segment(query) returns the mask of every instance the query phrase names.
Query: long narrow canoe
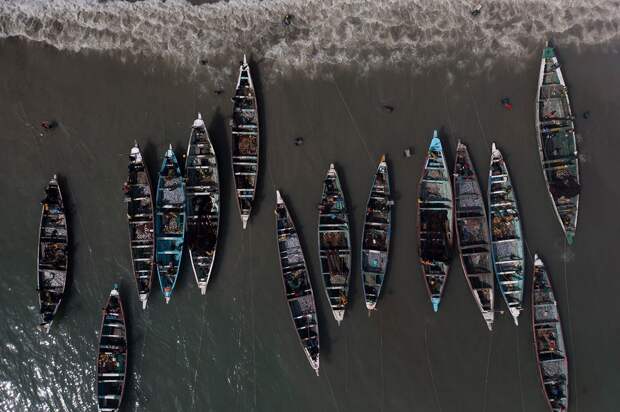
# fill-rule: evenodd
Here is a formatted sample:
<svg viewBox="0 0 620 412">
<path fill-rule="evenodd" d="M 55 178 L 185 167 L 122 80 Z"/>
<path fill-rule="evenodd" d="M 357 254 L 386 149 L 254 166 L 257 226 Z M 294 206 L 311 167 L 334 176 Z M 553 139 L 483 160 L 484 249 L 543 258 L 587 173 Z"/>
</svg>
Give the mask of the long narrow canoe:
<svg viewBox="0 0 620 412">
<path fill-rule="evenodd" d="M 145 309 L 152 286 L 152 277 L 154 269 L 155 242 L 154 237 L 154 216 L 151 183 L 148 171 L 137 143 L 136 142 L 130 153 L 128 169 L 128 180 L 125 184 L 124 189 L 127 206 L 127 216 L 129 229 L 130 247 L 134 276 L 137 286 L 138 297 L 142 304 L 143 309 Z"/>
<path fill-rule="evenodd" d="M 430 144 L 419 184 L 417 222 L 419 241 L 418 253 L 426 286 L 434 311 L 438 311 L 439 306 L 448 274 L 453 242 L 453 195 L 450 177 L 441 142 L 435 130 Z"/>
<path fill-rule="evenodd" d="M 259 122 L 256 95 L 248 63 L 245 54 L 241 65 L 235 93 L 233 100 L 233 116 L 231 121 L 232 145 L 232 165 L 237 198 L 243 227 L 245 229 L 249 220 L 255 196 L 259 166 Z"/>
<path fill-rule="evenodd" d="M 391 209 L 393 202 L 390 198 L 390 191 L 388 165 L 383 154 L 376 173 L 374 177 L 367 205 L 363 229 L 361 256 L 361 265 L 362 277 L 366 306 L 369 311 L 375 309 L 387 271 L 391 233 Z"/>
<path fill-rule="evenodd" d="M 495 272 L 500 290 L 514 320 L 515 324 L 518 324 L 518 317 L 522 309 L 524 286 L 524 247 L 520 216 L 515 193 L 506 164 L 501 153 L 493 142 L 489 178 L 488 194 L 489 214 L 489 225 L 491 229 L 492 254 Z"/>
<path fill-rule="evenodd" d="M 37 288 L 39 301 L 41 321 L 39 327 L 43 332 L 48 333 L 63 298 L 67 281 L 67 271 L 69 258 L 68 251 L 68 235 L 65 209 L 59 184 L 55 174 L 50 180 L 45 190 L 46 196 L 42 203 L 42 210 L 39 231 L 37 267 L 38 274 L 37 279 L 38 283 Z"/>
<path fill-rule="evenodd" d="M 532 297 L 532 326 L 540 378 L 551 412 L 566 412 L 568 408 L 569 387 L 568 382 L 568 363 L 561 323 L 556 300 L 554 296 L 551 280 L 541 259 L 535 254 Z"/>
<path fill-rule="evenodd" d="M 285 294 L 292 320 L 304 352 L 311 366 L 318 376 L 319 370 L 319 328 L 314 295 L 301 244 L 293 220 L 279 191 L 276 191 L 277 200 L 275 212 L 277 221 L 276 228 L 282 276 Z"/>
<path fill-rule="evenodd" d="M 326 293 L 334 316 L 339 325 L 343 319 L 348 299 L 349 279 L 351 268 L 351 250 L 349 221 L 343 191 L 335 166 L 331 164 L 324 181 L 321 201 L 319 208 L 318 243 L 321 273 Z"/>
<path fill-rule="evenodd" d="M 572 244 L 575 236 L 578 214 L 580 183 L 577 142 L 576 144 L 574 117 L 571 111 L 567 87 L 563 77 L 559 62 L 552 47 L 545 47 L 541 62 L 536 102 L 536 126 L 541 163 L 549 194 L 552 200 L 556 214 L 563 228 L 568 243 Z"/>
<path fill-rule="evenodd" d="M 159 174 L 156 204 L 155 229 L 156 237 L 156 261 L 159 281 L 166 303 L 170 301 L 180 269 L 181 263 L 186 222 L 184 183 L 177 159 L 170 145 L 165 155 Z"/>
<path fill-rule="evenodd" d="M 220 214 L 220 195 L 219 178 L 216 154 L 212 145 L 204 122 L 199 112 L 198 118 L 194 121 L 189 141 L 186 162 L 186 181 L 187 221 L 187 241 L 191 263 L 197 284 L 202 294 L 206 294 L 206 289 L 212 273 L 216 252 L 219 228 Z"/>
<path fill-rule="evenodd" d="M 126 379 L 127 365 L 127 335 L 125 319 L 121 300 L 117 285 L 114 285 L 106 305 L 103 311 L 103 315 L 99 338 L 97 365 L 97 389 L 98 411 L 103 412 L 114 412 L 119 411 L 122 401 Z"/>
<path fill-rule="evenodd" d="M 454 187 L 458 246 L 462 267 L 475 301 L 481 312 L 484 320 L 491 331 L 494 320 L 494 277 L 491 259 L 491 248 L 487 216 L 484 202 L 474 165 L 471 159 L 466 145 L 458 141 L 457 148 L 454 175 Z"/>
</svg>

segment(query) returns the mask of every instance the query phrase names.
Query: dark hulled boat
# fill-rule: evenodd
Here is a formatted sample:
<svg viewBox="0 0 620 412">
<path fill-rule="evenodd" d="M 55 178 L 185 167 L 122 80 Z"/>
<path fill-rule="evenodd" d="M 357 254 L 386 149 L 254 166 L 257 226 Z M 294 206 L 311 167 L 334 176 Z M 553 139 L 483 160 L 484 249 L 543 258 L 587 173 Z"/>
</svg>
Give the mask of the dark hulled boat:
<svg viewBox="0 0 620 412">
<path fill-rule="evenodd" d="M 134 276 L 137 286 L 138 296 L 144 310 L 146 308 L 149 295 L 151 291 L 154 266 L 155 243 L 154 238 L 154 217 L 152 191 L 150 177 L 137 143 L 130 151 L 128 170 L 128 180 L 125 184 L 124 188 L 129 230 L 130 248 Z"/>
<path fill-rule="evenodd" d="M 442 146 L 436 130 L 434 132 L 425 161 L 421 178 L 419 183 L 417 221 L 419 240 L 418 253 L 424 279 L 434 311 L 438 309 L 446 282 L 450 264 L 453 240 L 453 198 L 451 181 Z"/>
<path fill-rule="evenodd" d="M 210 140 L 204 121 L 203 121 L 200 112 L 192 127 L 186 161 L 186 182 L 187 220 L 186 239 L 193 271 L 200 291 L 204 296 L 212 272 L 217 246 L 220 216 L 220 195 L 219 178 L 216 154 Z"/>
<path fill-rule="evenodd" d="M 580 182 L 577 144 L 575 134 L 574 116 L 572 115 L 567 87 L 563 77 L 559 62 L 552 47 L 544 47 L 539 76 L 536 105 L 536 125 L 541 163 L 549 194 L 552 200 L 556 214 L 563 228 L 568 243 L 572 244 L 576 230 L 579 200 Z"/>
<path fill-rule="evenodd" d="M 156 259 L 158 276 L 160 284 L 166 303 L 170 301 L 180 269 L 183 250 L 183 246 L 186 221 L 184 182 L 177 159 L 171 145 L 166 153 L 159 173 L 156 206 L 155 224 L 156 242 Z"/>
<path fill-rule="evenodd" d="M 48 333 L 63 298 L 67 282 L 68 264 L 69 257 L 68 252 L 68 236 L 65 207 L 56 174 L 50 180 L 45 190 L 46 196 L 42 203 L 42 210 L 39 231 L 37 267 L 37 288 L 39 301 L 41 321 L 39 327 L 43 332 Z"/>
<path fill-rule="evenodd" d="M 391 233 L 391 210 L 393 202 L 390 198 L 389 174 L 385 156 L 383 154 L 374 178 L 367 204 L 363 229 L 361 256 L 361 263 L 362 279 L 366 306 L 369 311 L 375 309 L 377 304 L 387 271 Z"/>
<path fill-rule="evenodd" d="M 456 219 L 456 231 L 460 256 L 463 269 L 474 298 L 490 331 L 494 321 L 494 275 L 492 266 L 491 249 L 487 215 L 476 172 L 466 146 L 459 141 L 457 145 L 456 159 L 454 171 L 454 187 Z"/>
<path fill-rule="evenodd" d="M 324 181 L 321 201 L 319 208 L 318 243 L 321 273 L 325 290 L 334 316 L 339 325 L 343 319 L 348 299 L 349 279 L 351 267 L 351 250 L 349 221 L 342 187 L 335 167 L 332 163 Z"/>
<path fill-rule="evenodd" d="M 232 164 L 237 200 L 244 230 L 249 220 L 255 196 L 259 166 L 259 122 L 256 95 L 248 63 L 245 54 L 241 65 L 235 93 L 233 100 L 233 116 L 231 121 L 232 145 Z"/>
<path fill-rule="evenodd" d="M 489 216 L 489 226 L 491 230 L 492 258 L 499 287 L 515 323 L 518 324 L 518 317 L 522 309 L 524 286 L 524 247 L 520 216 L 515 191 L 506 164 L 501 153 L 493 142 L 489 178 L 488 194 Z"/>
<path fill-rule="evenodd" d="M 311 366 L 318 376 L 319 370 L 319 329 L 314 296 L 301 244 L 292 218 L 279 191 L 275 191 L 277 198 L 275 211 L 276 217 L 276 228 L 282 276 L 286 299 L 289 307 L 290 313 L 302 347 Z"/>
<path fill-rule="evenodd" d="M 539 375 L 549 407 L 552 412 L 566 412 L 568 408 L 568 397 L 569 393 L 568 378 L 568 367 L 567 356 L 559 313 L 550 278 L 541 259 L 535 254 L 534 272 L 532 285 L 532 323 Z"/>
<path fill-rule="evenodd" d="M 97 365 L 97 389 L 98 411 L 103 412 L 116 412 L 120 409 L 125 387 L 127 367 L 127 335 L 125 319 L 121 300 L 117 285 L 114 285 L 103 312 L 103 317 L 99 337 Z"/>
</svg>

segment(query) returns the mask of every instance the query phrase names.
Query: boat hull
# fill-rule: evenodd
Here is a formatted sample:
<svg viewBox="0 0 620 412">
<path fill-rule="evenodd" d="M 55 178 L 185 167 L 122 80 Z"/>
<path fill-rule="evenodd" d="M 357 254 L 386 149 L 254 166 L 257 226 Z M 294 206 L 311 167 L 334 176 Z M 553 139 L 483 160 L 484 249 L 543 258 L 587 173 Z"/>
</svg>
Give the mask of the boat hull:
<svg viewBox="0 0 620 412">
<path fill-rule="evenodd" d="M 532 286 L 532 327 L 537 359 L 539 378 L 551 412 L 564 412 L 568 410 L 569 400 L 569 388 L 568 361 L 561 322 L 556 300 L 554 295 L 550 277 L 541 259 L 535 254 L 534 272 Z"/>
<path fill-rule="evenodd" d="M 285 297 L 289 308 L 290 314 L 302 348 L 311 366 L 318 376 L 319 369 L 320 341 L 318 320 L 313 290 L 301 244 L 292 218 L 279 191 L 275 191 L 277 198 L 275 211 L 276 215 L 276 232 Z"/>
<path fill-rule="evenodd" d="M 131 150 L 128 168 L 128 179 L 124 187 L 129 232 L 130 248 L 134 278 L 136 282 L 138 297 L 145 310 L 152 287 L 152 280 L 154 269 L 155 244 L 154 237 L 154 217 L 152 187 L 148 170 L 143 160 L 139 147 L 136 143 Z"/>
<path fill-rule="evenodd" d="M 260 137 L 257 98 L 248 63 L 245 56 L 240 68 L 235 94 L 233 98 L 233 116 L 231 122 L 231 131 L 232 141 L 231 146 L 233 174 L 237 201 L 244 230 L 250 218 L 256 192 L 259 167 L 259 147 Z"/>
<path fill-rule="evenodd" d="M 457 242 L 461 264 L 470 290 L 487 326 L 491 331 L 494 321 L 494 275 L 492 263 L 490 238 L 486 210 L 476 171 L 469 155 L 467 146 L 458 141 L 454 172 L 454 199 Z"/>
<path fill-rule="evenodd" d="M 46 333 L 49 331 L 63 299 L 66 287 L 69 261 L 69 239 L 65 208 L 60 187 L 55 174 L 46 187 L 46 197 L 42 202 L 42 207 L 39 231 L 37 262 L 37 288 L 40 311 L 40 330 Z"/>
<path fill-rule="evenodd" d="M 417 226 L 418 230 L 418 254 L 427 291 L 434 311 L 438 311 L 439 306 L 447 279 L 453 244 L 453 194 L 450 177 L 442 146 L 437 131 L 435 131 L 428 150 L 418 188 Z"/>
<path fill-rule="evenodd" d="M 575 131 L 574 118 L 571 110 L 567 87 L 557 57 L 553 48 L 547 46 L 543 51 L 539 74 L 539 80 L 535 107 L 536 109 L 535 120 L 539 153 L 544 176 L 548 192 L 553 204 L 555 213 L 561 225 L 569 244 L 573 243 L 577 226 L 580 185 L 579 160 Z"/>
<path fill-rule="evenodd" d="M 516 195 L 507 166 L 500 151 L 493 144 L 489 174 L 488 189 L 489 225 L 491 232 L 492 258 L 497 281 L 504 300 L 516 324 L 522 308 L 524 285 L 524 246 L 520 215 L 518 207 Z"/>
<path fill-rule="evenodd" d="M 116 284 L 111 292 L 103 312 L 102 321 L 99 336 L 98 355 L 96 368 L 97 372 L 97 393 L 98 411 L 103 412 L 120 411 L 125 388 L 128 356 L 126 323 L 121 298 Z"/>
<path fill-rule="evenodd" d="M 220 192 L 218 167 L 216 155 L 205 125 L 200 114 L 192 126 L 186 159 L 186 184 L 185 189 L 187 205 L 187 222 L 186 237 L 192 268 L 199 289 L 204 296 L 212 273 L 216 255 L 220 218 Z"/>
<path fill-rule="evenodd" d="M 166 302 L 170 301 L 177 280 L 181 265 L 183 252 L 184 238 L 186 223 L 184 183 L 176 156 L 170 147 L 165 155 L 159 175 L 156 208 L 155 224 L 156 242 L 156 260 L 159 283 Z"/>
<path fill-rule="evenodd" d="M 377 171 L 374 177 L 367 204 L 362 237 L 361 262 L 362 282 L 366 306 L 369 311 L 375 309 L 380 295 L 387 271 L 389 256 L 389 250 L 391 234 L 391 212 L 392 204 L 389 180 L 389 172 L 387 163 L 384 155 L 380 161 Z"/>
<path fill-rule="evenodd" d="M 319 207 L 318 236 L 318 246 L 321 272 L 324 288 L 334 316 L 339 325 L 343 319 L 348 301 L 348 296 L 351 261 L 350 227 L 344 195 L 339 177 L 333 164 L 331 164 L 323 184 L 323 190 Z"/>
</svg>

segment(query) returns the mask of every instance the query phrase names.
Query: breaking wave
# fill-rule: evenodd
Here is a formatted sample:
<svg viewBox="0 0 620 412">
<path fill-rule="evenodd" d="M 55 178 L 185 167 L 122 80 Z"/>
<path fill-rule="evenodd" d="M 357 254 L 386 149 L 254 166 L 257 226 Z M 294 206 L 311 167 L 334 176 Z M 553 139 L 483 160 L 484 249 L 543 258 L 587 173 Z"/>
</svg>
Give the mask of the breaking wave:
<svg viewBox="0 0 620 412">
<path fill-rule="evenodd" d="M 221 69 L 221 62 L 237 62 L 244 51 L 249 51 L 256 60 L 269 66 L 269 71 L 279 73 L 298 69 L 314 77 L 336 66 L 353 66 L 365 71 L 380 67 L 405 67 L 412 70 L 422 70 L 437 64 L 454 64 L 457 69 L 474 60 L 480 68 L 489 67 L 497 56 L 516 60 L 539 52 L 543 39 L 552 38 L 560 45 L 608 45 L 619 38 L 620 0 L 605 0 L 590 2 L 566 0 L 485 0 L 480 16 L 472 16 L 471 11 L 477 1 L 437 0 L 326 0 L 318 1 L 296 0 L 237 0 L 198 5 L 182 0 L 148 0 L 135 2 L 86 0 L 9 0 L 0 2 L 0 37 L 19 37 L 47 44 L 62 50 L 78 51 L 91 50 L 120 53 L 123 58 L 143 56 L 161 58 L 175 66 L 198 70 L 199 62 L 211 69 Z M 290 25 L 283 25 L 282 20 L 287 13 L 293 16 Z"/>
</svg>

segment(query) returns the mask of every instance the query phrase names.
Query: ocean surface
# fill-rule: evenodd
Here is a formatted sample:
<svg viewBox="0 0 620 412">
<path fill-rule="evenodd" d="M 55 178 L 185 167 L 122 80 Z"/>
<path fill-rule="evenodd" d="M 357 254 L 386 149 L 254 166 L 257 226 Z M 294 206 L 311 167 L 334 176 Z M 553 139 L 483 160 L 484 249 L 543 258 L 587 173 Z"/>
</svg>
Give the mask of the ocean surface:
<svg viewBox="0 0 620 412">
<path fill-rule="evenodd" d="M 95 411 L 95 361 L 101 310 L 113 284 L 119 282 L 129 324 L 130 373 L 122 411 L 307 411 L 534 412 L 547 410 L 536 369 L 529 309 L 529 277 L 525 309 L 516 328 L 507 312 L 497 314 L 493 332 L 488 331 L 466 285 L 459 260 L 455 256 L 440 311 L 433 314 L 417 262 L 416 193 L 424 156 L 434 129 L 439 129 L 451 163 L 458 138 L 468 144 L 485 193 L 492 141 L 504 152 L 519 199 L 528 251 L 528 276 L 535 251 L 543 257 L 552 277 L 562 317 L 569 359 L 571 411 L 617 411 L 619 351 L 620 279 L 614 255 L 620 224 L 616 217 L 620 196 L 618 169 L 620 94 L 620 1 L 485 1 L 480 17 L 470 16 L 474 1 L 358 1 L 236 0 L 195 5 L 182 1 L 9 0 L 0 3 L 0 185 L 2 189 L 0 247 L 0 411 Z M 153 175 L 169 143 L 183 154 L 197 111 L 205 118 L 217 151 L 222 177 L 222 227 L 215 272 L 205 297 L 199 294 L 187 258 L 171 303 L 166 306 L 157 287 L 145 312 L 139 305 L 132 275 L 122 185 L 126 178 L 127 153 L 137 139 Z M 577 121 L 583 187 L 575 245 L 567 247 L 547 193 L 539 163 L 534 126 L 534 104 L 541 49 L 548 38 L 557 45 Z M 340 328 L 334 321 L 319 278 L 316 227 L 322 181 L 331 161 L 337 164 L 350 206 L 354 245 L 350 306 Z M 316 377 L 301 350 L 286 307 L 277 254 L 274 208 L 276 187 L 283 192 L 301 233 L 318 305 L 321 340 L 321 375 Z M 67 202 L 72 245 L 69 293 L 48 336 L 37 331 L 36 260 L 40 204 L 48 178 L 58 172 Z M 248 229 L 243 232 L 232 189 L 228 123 L 238 63 L 246 52 L 257 84 L 262 123 L 261 166 L 257 201 Z M 387 282 L 375 313 L 367 316 L 358 273 L 361 226 L 371 180 L 383 152 L 390 163 L 395 204 L 391 257 Z M 54 131 L 41 130 L 39 122 L 54 119 L 60 124 Z M 515 108 L 508 112 L 499 102 L 509 96 Z M 291 26 L 281 24 L 286 13 L 293 15 Z M 415 156 L 406 159 L 402 150 L 411 147 Z M 505 310 L 503 300 L 497 298 L 497 311 Z"/>
</svg>

